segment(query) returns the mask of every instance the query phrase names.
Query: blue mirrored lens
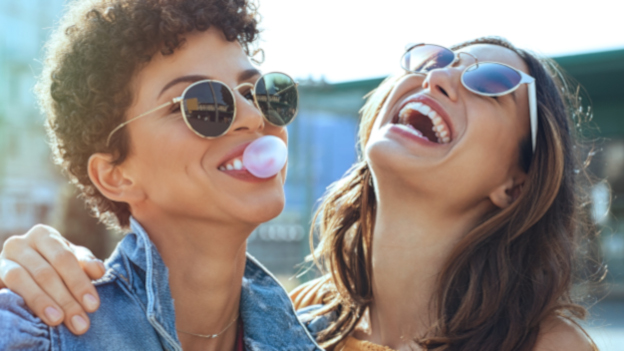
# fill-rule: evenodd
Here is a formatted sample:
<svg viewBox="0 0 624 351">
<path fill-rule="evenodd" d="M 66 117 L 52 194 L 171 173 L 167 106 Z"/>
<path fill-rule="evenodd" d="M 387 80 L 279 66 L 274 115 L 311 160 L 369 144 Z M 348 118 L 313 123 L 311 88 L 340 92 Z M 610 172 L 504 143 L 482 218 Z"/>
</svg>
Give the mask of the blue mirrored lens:
<svg viewBox="0 0 624 351">
<path fill-rule="evenodd" d="M 403 69 L 411 72 L 426 73 L 434 69 L 443 68 L 448 66 L 454 61 L 455 57 L 454 53 L 448 49 L 440 46 L 427 44 L 425 45 L 420 45 L 412 48 L 403 55 L 401 64 Z"/>
<path fill-rule="evenodd" d="M 466 87 L 476 92 L 491 95 L 503 94 L 518 86 L 522 78 L 518 72 L 507 66 L 495 63 L 486 62 L 484 63 L 479 63 L 470 67 L 463 73 L 462 80 Z"/>
</svg>

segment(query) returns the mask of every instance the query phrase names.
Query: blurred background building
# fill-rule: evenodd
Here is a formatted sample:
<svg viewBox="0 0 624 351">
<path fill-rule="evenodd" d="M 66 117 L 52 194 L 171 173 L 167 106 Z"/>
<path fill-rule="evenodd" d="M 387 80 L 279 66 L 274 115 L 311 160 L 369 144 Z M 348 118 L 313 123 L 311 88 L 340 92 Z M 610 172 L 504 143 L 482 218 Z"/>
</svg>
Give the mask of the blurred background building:
<svg viewBox="0 0 624 351">
<path fill-rule="evenodd" d="M 0 1 L 0 126 L 0 244 L 10 235 L 23 233 L 36 223 L 54 224 L 70 241 L 89 247 L 98 257 L 105 258 L 112 250 L 120 237 L 108 232 L 89 215 L 81 201 L 52 164 L 43 126 L 43 117 L 37 108 L 32 90 L 36 76 L 40 73 L 42 46 L 62 10 L 63 0 Z M 355 145 L 359 110 L 364 101 L 362 97 L 382 82 L 380 78 L 331 84 L 317 80 L 302 81 L 300 87 L 301 110 L 298 117 L 289 127 L 290 138 L 288 179 L 286 185 L 287 206 L 285 211 L 276 219 L 259 227 L 249 239 L 249 251 L 280 277 L 289 289 L 310 276 L 293 277 L 305 267 L 300 265 L 309 251 L 308 231 L 315 206 L 329 184 L 341 177 L 357 157 Z M 557 62 L 585 88 L 585 108 L 591 106 L 593 119 L 583 127 L 594 148 L 594 157 L 590 169 L 598 181 L 592 190 L 595 219 L 601 226 L 600 244 L 604 262 L 608 265 L 607 286 L 601 294 L 611 300 L 602 305 L 605 318 L 620 319 L 620 331 L 624 331 L 624 188 L 624 50 L 611 50 L 575 55 L 555 57 Z"/>
<path fill-rule="evenodd" d="M 41 63 L 36 60 L 41 57 L 42 46 L 47 36 L 47 28 L 51 27 L 55 18 L 59 16 L 62 8 L 63 0 L 41 0 L 37 1 L 0 1 L 0 49 L 0 241 L 11 234 L 21 232 L 32 223 L 49 222 L 51 211 L 55 206 L 61 180 L 51 163 L 42 122 L 43 118 L 36 107 L 32 91 L 36 74 L 40 72 Z"/>
</svg>

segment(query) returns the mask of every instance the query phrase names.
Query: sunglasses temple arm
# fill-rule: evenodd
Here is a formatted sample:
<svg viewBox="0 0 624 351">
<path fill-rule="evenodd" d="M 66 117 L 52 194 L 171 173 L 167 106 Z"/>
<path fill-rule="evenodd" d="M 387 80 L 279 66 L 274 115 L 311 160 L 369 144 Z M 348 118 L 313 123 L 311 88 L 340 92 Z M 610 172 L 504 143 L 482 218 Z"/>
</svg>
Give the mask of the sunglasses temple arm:
<svg viewBox="0 0 624 351">
<path fill-rule="evenodd" d="M 108 136 L 106 146 L 108 147 L 110 143 L 110 140 L 112 136 L 116 132 L 128 124 L 138 119 L 148 115 L 158 110 L 170 105 L 178 102 L 181 101 L 181 98 L 175 98 L 173 100 L 161 105 L 138 116 L 126 121 L 122 123 L 113 130 Z"/>
<path fill-rule="evenodd" d="M 528 84 L 529 96 L 530 119 L 531 127 L 532 149 L 534 154 L 536 147 L 536 141 L 538 124 L 537 117 L 537 105 L 536 88 L 536 84 L 534 79 Z"/>
</svg>

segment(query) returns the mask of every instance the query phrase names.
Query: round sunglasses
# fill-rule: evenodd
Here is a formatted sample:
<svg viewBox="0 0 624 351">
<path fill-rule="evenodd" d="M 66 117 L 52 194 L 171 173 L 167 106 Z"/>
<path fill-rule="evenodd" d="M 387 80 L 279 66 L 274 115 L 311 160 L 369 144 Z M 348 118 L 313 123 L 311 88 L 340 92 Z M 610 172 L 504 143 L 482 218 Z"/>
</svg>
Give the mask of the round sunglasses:
<svg viewBox="0 0 624 351">
<path fill-rule="evenodd" d="M 231 127 L 236 116 L 236 104 L 233 90 L 240 91 L 244 88 L 248 88 L 255 105 L 261 112 L 265 120 L 270 124 L 281 127 L 289 124 L 295 117 L 298 111 L 298 94 L 297 85 L 291 77 L 283 73 L 273 72 L 262 75 L 255 83 L 244 83 L 232 89 L 224 83 L 216 80 L 209 79 L 198 81 L 188 86 L 181 95 L 168 102 L 120 124 L 109 134 L 106 145 L 109 146 L 111 138 L 115 133 L 126 125 L 149 114 L 173 104 L 180 104 L 180 109 L 185 122 L 189 129 L 202 138 L 214 138 L 224 135 Z"/>
<path fill-rule="evenodd" d="M 475 63 L 466 67 L 462 73 L 461 80 L 463 86 L 470 91 L 479 95 L 493 97 L 505 95 L 513 92 L 522 84 L 528 84 L 532 149 L 535 153 L 537 130 L 537 111 L 535 79 L 523 72 L 505 64 L 494 62 L 480 62 L 471 54 L 462 52 L 458 53 L 442 46 L 429 44 L 417 44 L 408 47 L 401 59 L 401 67 L 410 73 L 425 74 L 436 69 L 441 69 L 452 65 L 459 60 L 461 54 L 469 55 L 475 59 Z"/>
</svg>

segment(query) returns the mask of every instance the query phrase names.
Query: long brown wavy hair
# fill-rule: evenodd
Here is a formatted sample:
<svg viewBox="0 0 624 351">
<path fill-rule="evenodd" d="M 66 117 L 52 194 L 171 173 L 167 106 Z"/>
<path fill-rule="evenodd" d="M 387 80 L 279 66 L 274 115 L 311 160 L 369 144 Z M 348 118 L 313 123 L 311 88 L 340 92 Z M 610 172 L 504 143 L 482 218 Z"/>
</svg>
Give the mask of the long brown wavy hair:
<svg viewBox="0 0 624 351">
<path fill-rule="evenodd" d="M 520 162 L 528 176 L 519 198 L 510 207 L 493 211 L 462 238 L 450 255 L 440 274 L 436 292 L 432 298 L 436 318 L 428 333 L 415 339 L 422 348 L 430 350 L 531 350 L 535 344 L 543 321 L 554 314 L 569 319 L 584 318 L 586 310 L 572 300 L 571 289 L 575 275 L 579 237 L 595 234 L 587 209 L 586 175 L 576 139 L 575 122 L 580 122 L 577 94 L 570 93 L 566 81 L 553 61 L 536 57 L 499 38 L 482 38 L 455 46 L 453 51 L 469 45 L 484 43 L 502 46 L 514 51 L 524 60 L 536 82 L 538 109 L 538 130 L 536 152 L 532 155 L 530 141 L 520 145 Z M 322 346 L 331 348 L 351 333 L 372 300 L 372 239 L 376 207 L 376 200 L 371 171 L 362 156 L 345 177 L 330 187 L 315 216 L 320 241 L 312 257 L 327 276 L 329 287 L 323 297 L 325 306 L 318 314 L 336 310 L 338 318 L 317 337 Z M 369 97 L 361 112 L 359 135 L 360 155 L 368 141 L 374 121 L 398 78 L 387 78 Z"/>
</svg>

